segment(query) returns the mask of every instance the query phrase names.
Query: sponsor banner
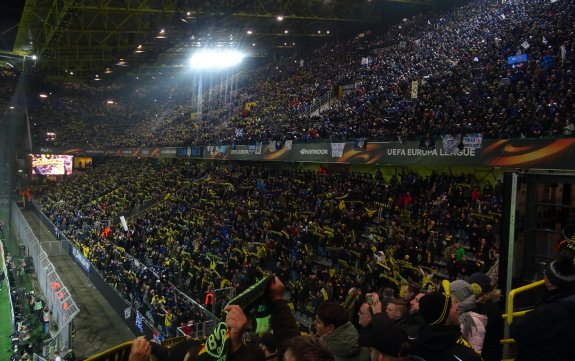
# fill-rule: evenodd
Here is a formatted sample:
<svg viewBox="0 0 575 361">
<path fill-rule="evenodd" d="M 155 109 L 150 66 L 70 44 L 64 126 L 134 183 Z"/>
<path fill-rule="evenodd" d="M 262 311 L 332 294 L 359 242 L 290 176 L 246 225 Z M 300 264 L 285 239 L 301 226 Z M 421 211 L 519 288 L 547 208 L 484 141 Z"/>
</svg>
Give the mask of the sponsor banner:
<svg viewBox="0 0 575 361">
<path fill-rule="evenodd" d="M 425 149 L 421 149 L 419 141 L 376 143 L 364 143 L 365 148 L 357 148 L 355 143 L 345 143 L 340 157 L 339 152 L 333 153 L 332 143 L 295 143 L 290 149 L 275 142 L 271 142 L 260 146 L 238 145 L 234 147 L 227 145 L 217 145 L 203 146 L 200 158 L 209 159 L 260 161 L 311 162 L 413 166 L 418 165 L 444 167 L 452 166 L 487 167 L 502 167 L 525 168 L 532 167 L 550 169 L 575 169 L 575 138 L 541 139 L 484 140 L 478 133 L 462 136 L 462 142 L 457 142 L 457 136 L 451 136 L 443 142 L 439 141 Z M 149 157 L 160 157 L 173 158 L 177 157 L 177 148 L 145 148 Z M 104 156 L 138 157 L 145 153 L 140 149 L 104 150 Z M 50 149 L 59 154 L 70 154 L 65 149 Z M 83 150 L 74 149 L 76 155 L 89 155 Z"/>
<path fill-rule="evenodd" d="M 74 259 L 82 268 L 85 272 L 85 273 L 89 275 L 90 273 L 91 263 L 83 256 L 82 252 L 77 249 L 74 246 L 72 249 L 72 254 Z"/>
<path fill-rule="evenodd" d="M 481 148 L 483 139 L 482 137 L 482 133 L 476 133 L 472 134 L 467 134 L 463 136 L 463 144 L 465 148 L 477 149 Z"/>
</svg>

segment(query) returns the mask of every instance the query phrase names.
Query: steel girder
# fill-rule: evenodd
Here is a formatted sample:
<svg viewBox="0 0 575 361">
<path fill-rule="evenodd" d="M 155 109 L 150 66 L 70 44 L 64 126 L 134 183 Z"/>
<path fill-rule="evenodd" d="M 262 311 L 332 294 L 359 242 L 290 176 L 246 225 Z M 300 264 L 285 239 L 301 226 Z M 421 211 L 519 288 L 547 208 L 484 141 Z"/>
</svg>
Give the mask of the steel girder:
<svg viewBox="0 0 575 361">
<path fill-rule="evenodd" d="M 133 52 L 138 44 L 148 43 L 162 27 L 169 28 L 176 10 L 176 0 L 27 0 L 14 46 L 14 52 L 21 55 L 37 55 L 39 67 L 47 72 L 49 76 L 61 78 L 89 78 L 118 62 L 121 58 Z"/>
<path fill-rule="evenodd" d="M 14 53 L 24 56 L 37 55 L 37 68 L 45 73 L 48 77 L 71 80 L 77 79 L 86 80 L 113 67 L 121 61 L 131 66 L 147 61 L 173 46 L 183 39 L 189 39 L 191 34 L 195 34 L 196 38 L 208 38 L 207 32 L 245 34 L 246 29 L 255 28 L 261 43 L 266 41 L 268 46 L 278 46 L 271 41 L 278 37 L 286 38 L 282 24 L 290 25 L 290 37 L 318 37 L 318 30 L 345 26 L 352 23 L 367 23 L 379 21 L 379 7 L 382 3 L 397 2 L 430 5 L 432 0 L 203 0 L 27 0 L 23 12 L 14 47 Z M 163 28 L 166 32 L 166 39 L 158 39 L 158 33 Z M 136 53 L 137 45 L 143 45 L 143 53 Z M 283 16 L 285 22 L 277 22 L 277 16 Z M 283 44 L 284 39 L 276 39 Z"/>
</svg>

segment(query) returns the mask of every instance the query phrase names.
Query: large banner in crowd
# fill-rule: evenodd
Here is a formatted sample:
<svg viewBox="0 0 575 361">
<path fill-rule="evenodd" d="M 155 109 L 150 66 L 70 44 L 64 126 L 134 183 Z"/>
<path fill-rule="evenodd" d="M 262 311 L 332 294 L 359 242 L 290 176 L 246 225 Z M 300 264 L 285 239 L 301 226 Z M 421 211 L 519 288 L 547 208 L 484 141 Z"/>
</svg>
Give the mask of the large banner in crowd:
<svg viewBox="0 0 575 361">
<path fill-rule="evenodd" d="M 432 147 L 423 147 L 416 141 L 376 143 L 351 142 L 341 143 L 303 143 L 279 142 L 259 143 L 248 145 L 217 145 L 162 148 L 131 148 L 115 150 L 67 149 L 40 148 L 40 153 L 54 153 L 97 157 L 102 156 L 209 159 L 220 160 L 305 162 L 411 166 L 431 166 L 444 167 L 455 166 L 519 168 L 575 169 L 575 138 L 542 139 L 485 140 L 472 135 L 462 139 L 460 147 L 445 146 L 446 142 L 437 141 Z"/>
</svg>

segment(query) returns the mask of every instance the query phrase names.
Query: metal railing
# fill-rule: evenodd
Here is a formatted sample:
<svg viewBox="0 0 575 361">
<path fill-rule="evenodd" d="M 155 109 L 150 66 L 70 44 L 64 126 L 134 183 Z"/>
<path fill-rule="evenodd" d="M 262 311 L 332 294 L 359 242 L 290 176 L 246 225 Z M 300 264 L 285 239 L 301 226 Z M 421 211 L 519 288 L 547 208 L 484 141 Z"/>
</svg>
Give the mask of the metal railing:
<svg viewBox="0 0 575 361">
<path fill-rule="evenodd" d="M 506 337 L 499 342 L 504 345 L 510 345 L 515 344 L 515 340 L 508 337 L 508 326 L 512 324 L 514 318 L 521 317 L 533 310 L 533 308 L 519 311 L 514 311 L 515 307 L 514 305 L 515 297 L 519 294 L 541 287 L 545 282 L 544 280 L 540 280 L 524 286 L 511 290 L 508 295 L 508 301 L 507 303 L 508 307 L 507 312 L 502 315 L 507 324 L 506 331 Z M 514 361 L 508 358 L 501 361 Z"/>
<path fill-rule="evenodd" d="M 517 295 L 541 286 L 544 285 L 544 280 L 540 280 L 524 286 L 514 289 L 509 292 L 508 299 L 508 308 L 507 312 L 503 316 L 509 326 L 512 323 L 514 318 L 522 316 L 531 311 L 531 309 L 527 310 L 518 311 L 514 311 L 514 300 L 516 295 Z"/>
<path fill-rule="evenodd" d="M 54 266 L 50 261 L 47 252 L 43 249 L 44 242 L 41 244 L 29 225 L 19 208 L 14 201 L 11 208 L 11 221 L 12 231 L 27 249 L 29 254 L 32 258 L 39 286 L 45 299 L 46 305 L 52 313 L 52 317 L 57 327 L 58 331 L 49 341 L 44 344 L 44 354 L 56 351 L 69 349 L 71 345 L 71 336 L 72 330 L 69 324 L 80 311 L 71 296 L 67 288 L 56 271 Z M 65 254 L 65 250 L 57 250 L 58 246 L 51 244 L 59 242 L 47 242 L 50 250 L 58 254 Z"/>
</svg>

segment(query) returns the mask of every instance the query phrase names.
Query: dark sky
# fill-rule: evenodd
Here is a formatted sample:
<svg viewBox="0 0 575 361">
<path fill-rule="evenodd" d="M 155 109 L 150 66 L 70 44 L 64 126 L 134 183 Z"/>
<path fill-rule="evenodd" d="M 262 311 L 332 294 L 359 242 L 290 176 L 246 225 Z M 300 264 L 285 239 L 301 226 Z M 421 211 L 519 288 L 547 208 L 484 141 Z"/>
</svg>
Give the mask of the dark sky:
<svg viewBox="0 0 575 361">
<path fill-rule="evenodd" d="M 25 0 L 3 0 L 0 5 L 0 49 L 11 51 L 13 47 L 14 42 L 18 29 L 17 25 L 19 22 L 25 2 Z"/>
</svg>

